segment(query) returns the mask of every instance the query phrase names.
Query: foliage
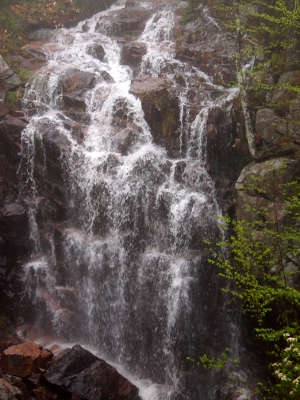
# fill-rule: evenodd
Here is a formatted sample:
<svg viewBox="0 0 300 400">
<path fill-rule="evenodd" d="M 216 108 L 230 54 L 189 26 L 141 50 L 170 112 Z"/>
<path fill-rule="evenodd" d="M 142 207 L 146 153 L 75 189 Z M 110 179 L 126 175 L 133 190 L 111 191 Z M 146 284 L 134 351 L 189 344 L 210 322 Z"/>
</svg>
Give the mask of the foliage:
<svg viewBox="0 0 300 400">
<path fill-rule="evenodd" d="M 8 91 L 6 95 L 5 102 L 6 107 L 10 110 L 11 110 L 15 109 L 17 101 L 18 101 L 18 95 L 16 91 Z"/>
<path fill-rule="evenodd" d="M 299 228 L 300 220 L 300 196 L 299 183 L 295 181 L 281 184 L 277 182 L 276 192 L 265 184 L 265 178 L 262 174 L 259 178 L 253 176 L 245 190 L 269 199 L 266 207 L 258 208 L 248 206 L 248 212 L 254 214 L 254 220 L 231 221 L 227 216 L 221 222 L 223 232 L 232 231 L 232 235 L 224 235 L 215 247 L 211 246 L 212 256 L 209 262 L 220 269 L 220 276 L 232 284 L 222 290 L 241 302 L 243 312 L 250 316 L 256 323 L 256 337 L 265 343 L 266 356 L 270 361 L 270 369 L 273 373 L 274 383 L 267 388 L 267 397 L 271 399 L 299 399 L 300 391 L 300 232 Z M 283 219 L 279 217 L 279 207 L 282 202 L 278 196 L 279 191 L 284 200 L 284 207 L 280 208 L 286 212 Z M 285 168 L 283 164 L 281 173 L 284 173 Z"/>
</svg>

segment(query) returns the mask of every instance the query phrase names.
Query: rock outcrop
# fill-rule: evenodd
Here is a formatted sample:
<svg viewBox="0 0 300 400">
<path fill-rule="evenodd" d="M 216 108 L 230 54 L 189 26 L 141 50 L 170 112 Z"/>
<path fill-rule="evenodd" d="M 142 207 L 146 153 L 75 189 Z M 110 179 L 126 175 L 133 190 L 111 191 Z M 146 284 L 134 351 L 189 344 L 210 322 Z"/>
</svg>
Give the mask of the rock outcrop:
<svg viewBox="0 0 300 400">
<path fill-rule="evenodd" d="M 54 358 L 52 352 L 33 342 L 24 342 L 17 336 L 13 336 L 0 332 L 1 341 L 0 368 L 1 373 L 0 384 L 0 398 L 4 400 L 28 400 L 33 397 L 39 400 L 51 399 L 66 400 L 100 400 L 141 400 L 138 394 L 139 389 L 118 373 L 116 369 L 77 344 L 71 349 L 60 350 Z M 11 339 L 22 343 L 12 345 Z"/>
</svg>

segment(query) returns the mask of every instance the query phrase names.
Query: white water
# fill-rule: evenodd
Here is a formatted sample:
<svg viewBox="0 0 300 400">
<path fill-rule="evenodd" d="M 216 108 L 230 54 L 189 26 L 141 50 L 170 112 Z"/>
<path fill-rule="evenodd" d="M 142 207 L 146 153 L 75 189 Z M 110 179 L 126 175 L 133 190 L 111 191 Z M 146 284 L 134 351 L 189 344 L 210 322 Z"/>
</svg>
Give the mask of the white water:
<svg viewBox="0 0 300 400">
<path fill-rule="evenodd" d="M 139 40 L 147 44 L 148 50 L 139 69 L 139 74 L 162 75 L 173 80 L 176 74 L 182 74 L 185 84 L 179 92 L 181 145 L 180 159 L 170 159 L 165 149 L 154 144 L 139 100 L 128 92 L 133 74 L 129 67 L 120 64 L 120 49 L 116 41 L 107 35 L 111 27 L 104 17 L 119 10 L 122 6 L 117 6 L 112 9 L 94 16 L 87 22 L 88 29 L 83 32 L 83 22 L 73 29 L 57 31 L 52 42 L 45 46 L 48 57 L 48 65 L 30 81 L 24 101 L 24 109 L 34 117 L 22 136 L 21 186 L 24 194 L 35 199 L 28 203 L 32 239 L 35 245 L 32 259 L 24 266 L 29 293 L 36 305 L 41 304 L 45 291 L 47 296 L 48 315 L 52 321 L 52 329 L 63 339 L 67 330 L 73 331 L 69 335 L 98 349 L 100 355 L 131 371 L 131 378 L 140 388 L 141 397 L 146 400 L 186 398 L 180 363 L 189 355 L 185 335 L 193 335 L 193 326 L 202 321 L 200 314 L 193 321 L 195 304 L 191 293 L 199 283 L 203 247 L 202 240 L 213 237 L 217 229 L 216 215 L 219 211 L 212 180 L 206 170 L 206 126 L 210 109 L 225 104 L 233 92 L 217 87 L 229 95 L 214 103 L 207 98 L 194 121 L 190 121 L 190 107 L 187 94 L 191 80 L 196 78 L 212 85 L 209 77 L 204 73 L 174 59 L 172 27 L 175 19 L 173 12 L 168 10 L 153 14 Z M 50 244 L 46 250 L 42 246 L 39 230 L 48 224 L 37 221 L 39 206 L 38 198 L 43 195 L 44 188 L 37 181 L 35 168 L 38 152 L 43 161 L 42 177 L 49 179 L 49 168 L 40 127 L 46 120 L 68 144 L 60 153 L 68 212 L 68 222 L 58 227 L 62 233 L 58 244 L 50 228 Z M 82 142 L 76 140 L 65 124 L 72 119 L 62 108 L 62 78 L 71 67 L 95 74 L 96 86 L 84 93 L 89 123 Z M 89 54 L 89 47 L 100 42 L 106 51 L 103 63 Z M 118 138 L 125 134 L 126 127 L 132 132 L 127 151 L 121 151 Z M 126 126 L 120 126 L 116 120 L 117 109 L 126 114 Z M 30 286 L 35 275 L 37 289 L 34 293 Z M 103 71 L 113 78 L 108 82 L 102 78 Z M 178 167 L 184 164 L 184 171 L 178 178 Z"/>
</svg>

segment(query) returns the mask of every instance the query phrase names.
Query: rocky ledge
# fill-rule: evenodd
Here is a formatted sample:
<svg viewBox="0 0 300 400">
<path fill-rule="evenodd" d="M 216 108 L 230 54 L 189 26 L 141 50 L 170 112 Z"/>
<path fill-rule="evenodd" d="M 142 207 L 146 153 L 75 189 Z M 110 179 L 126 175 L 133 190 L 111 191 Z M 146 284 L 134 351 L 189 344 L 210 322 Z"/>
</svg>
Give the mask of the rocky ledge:
<svg viewBox="0 0 300 400">
<path fill-rule="evenodd" d="M 29 399 L 48 400 L 52 399 L 63 400 L 77 400 L 81 399 L 92 400 L 140 400 L 138 388 L 117 372 L 117 370 L 79 345 L 66 349 L 61 349 L 57 346 L 52 347 L 53 352 L 33 342 L 25 342 L 16 334 L 7 334 L 0 331 L 0 400 L 25 400 Z"/>
</svg>

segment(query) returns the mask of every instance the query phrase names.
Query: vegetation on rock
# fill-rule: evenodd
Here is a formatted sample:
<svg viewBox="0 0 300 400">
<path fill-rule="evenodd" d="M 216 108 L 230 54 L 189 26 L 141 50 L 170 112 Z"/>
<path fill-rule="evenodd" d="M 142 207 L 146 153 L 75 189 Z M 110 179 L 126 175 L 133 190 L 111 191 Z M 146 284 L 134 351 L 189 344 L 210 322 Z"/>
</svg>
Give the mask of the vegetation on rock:
<svg viewBox="0 0 300 400">
<path fill-rule="evenodd" d="M 255 321 L 255 331 L 257 339 L 263 341 L 266 349 L 266 355 L 272 375 L 268 384 L 263 387 L 266 397 L 270 399 L 298 399 L 300 394 L 300 259 L 300 196 L 298 180 L 286 183 L 284 181 L 286 165 L 282 163 L 279 170 L 274 170 L 272 160 L 267 167 L 274 173 L 267 176 L 262 173 L 257 177 L 253 175 L 247 182 L 244 190 L 262 200 L 246 205 L 246 211 L 250 215 L 248 219 L 233 221 L 226 217 L 221 222 L 222 231 L 231 234 L 224 234 L 216 246 L 211 247 L 212 255 L 210 262 L 220 268 L 220 276 L 233 284 L 223 290 L 234 298 L 238 299 L 244 312 Z"/>
</svg>

